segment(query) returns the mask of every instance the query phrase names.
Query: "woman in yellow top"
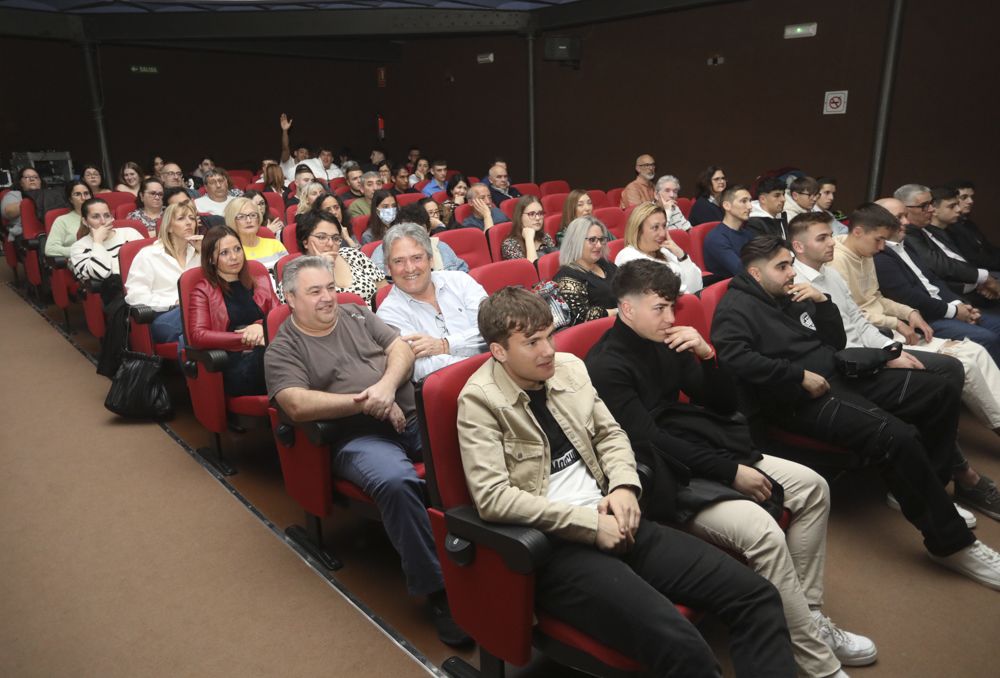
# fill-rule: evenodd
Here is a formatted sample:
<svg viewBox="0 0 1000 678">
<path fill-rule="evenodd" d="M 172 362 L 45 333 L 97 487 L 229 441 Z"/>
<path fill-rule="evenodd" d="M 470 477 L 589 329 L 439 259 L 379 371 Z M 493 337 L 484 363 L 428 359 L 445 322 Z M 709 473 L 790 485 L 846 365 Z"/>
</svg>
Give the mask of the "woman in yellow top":
<svg viewBox="0 0 1000 678">
<path fill-rule="evenodd" d="M 261 226 L 260 213 L 252 200 L 243 197 L 233 199 L 225 208 L 224 216 L 226 224 L 238 234 L 247 260 L 258 260 L 270 270 L 280 258 L 286 255 L 287 251 L 278 239 L 260 237 L 258 232 Z"/>
</svg>

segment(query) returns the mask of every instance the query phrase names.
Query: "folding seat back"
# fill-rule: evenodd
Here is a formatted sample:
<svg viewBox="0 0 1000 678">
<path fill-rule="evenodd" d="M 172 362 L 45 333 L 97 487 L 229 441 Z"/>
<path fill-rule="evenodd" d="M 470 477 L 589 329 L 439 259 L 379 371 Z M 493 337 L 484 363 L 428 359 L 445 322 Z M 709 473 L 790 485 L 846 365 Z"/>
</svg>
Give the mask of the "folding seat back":
<svg viewBox="0 0 1000 678">
<path fill-rule="evenodd" d="M 360 214 L 353 217 L 351 221 L 351 230 L 356 241 L 360 244 L 364 233 L 367 229 L 370 218 L 370 215 Z"/>
<path fill-rule="evenodd" d="M 607 190 L 607 202 L 609 207 L 620 208 L 621 197 L 624 190 L 623 186 L 622 188 L 615 188 Z"/>
<path fill-rule="evenodd" d="M 37 216 L 35 202 L 29 198 L 23 198 L 20 203 L 20 214 L 24 252 L 23 262 L 28 283 L 33 289 L 37 298 L 40 302 L 44 280 L 41 262 L 41 254 L 44 244 L 45 229 L 44 224 Z"/>
<path fill-rule="evenodd" d="M 564 193 L 550 193 L 543 196 L 541 202 L 546 215 L 561 215 L 569 192 Z"/>
<path fill-rule="evenodd" d="M 608 201 L 607 195 L 604 190 L 596 189 L 591 189 L 586 192 L 591 199 L 594 210 L 604 207 L 616 207 L 619 205 L 611 205 Z"/>
<path fill-rule="evenodd" d="M 330 190 L 335 191 L 342 187 L 347 186 L 347 182 L 346 178 L 342 177 L 337 177 L 330 180 L 328 185 Z"/>
<path fill-rule="evenodd" d="M 559 256 L 560 252 L 556 251 L 544 255 L 539 258 L 536 263 L 540 281 L 552 281 L 560 267 Z"/>
<path fill-rule="evenodd" d="M 247 185 L 251 182 L 244 176 L 234 176 L 232 172 L 230 172 L 230 183 L 231 187 L 242 191 L 246 190 Z"/>
<path fill-rule="evenodd" d="M 728 290 L 731 279 L 726 279 L 704 288 L 701 293 L 700 298 L 704 313 L 705 323 L 706 328 L 710 331 L 712 326 L 714 315 L 717 307 L 722 298 Z"/>
<path fill-rule="evenodd" d="M 52 226 L 57 218 L 69 213 L 71 210 L 68 208 L 56 208 L 47 211 L 45 215 L 45 232 L 47 235 L 51 233 Z"/>
<path fill-rule="evenodd" d="M 373 308 L 376 310 L 384 301 L 393 288 L 393 284 L 388 284 L 377 290 L 375 297 L 373 299 Z"/>
<path fill-rule="evenodd" d="M 70 329 L 68 311 L 71 295 L 75 294 L 78 288 L 78 284 L 74 279 L 68 268 L 68 257 L 45 257 L 49 269 L 50 289 L 54 304 L 64 312 L 65 326 L 67 333 Z M 57 218 L 71 211 L 67 208 L 56 208 L 46 212 L 45 219 L 45 228 L 46 238 L 50 235 L 54 223 Z"/>
<path fill-rule="evenodd" d="M 605 208 L 599 208 L 594 210 L 593 216 L 601 221 L 616 238 L 623 238 L 626 222 L 623 211 L 616 207 L 607 207 Z"/>
<path fill-rule="evenodd" d="M 263 181 L 257 181 L 248 184 L 244 190 L 255 190 L 260 192 L 264 192 L 263 191 L 265 187 Z"/>
<path fill-rule="evenodd" d="M 461 228 L 441 232 L 437 236 L 441 242 L 450 246 L 459 258 L 463 259 L 472 270 L 476 268 L 492 263 L 489 249 L 485 233 L 474 228 Z"/>
<path fill-rule="evenodd" d="M 678 197 L 676 203 L 682 214 L 686 220 L 689 216 L 694 203 L 694 200 L 690 198 Z"/>
<path fill-rule="evenodd" d="M 143 305 L 130 306 L 130 323 L 129 344 L 131 349 L 149 355 L 157 355 L 169 359 L 177 359 L 177 342 L 154 343 L 152 337 L 150 326 L 157 314 L 150 307 Z M 156 238 L 146 238 L 141 240 L 124 243 L 120 249 L 119 258 L 119 264 L 121 276 L 126 293 L 128 289 L 128 275 L 133 261 L 140 250 L 156 242 Z"/>
<path fill-rule="evenodd" d="M 286 211 L 284 203 L 281 194 L 273 192 L 264 192 L 262 194 L 267 203 L 269 214 L 272 219 L 281 219 L 285 217 Z"/>
<path fill-rule="evenodd" d="M 141 233 L 144 238 L 155 237 L 155 233 L 151 235 L 146 226 L 140 221 L 136 219 L 129 219 L 125 218 L 123 219 L 115 219 L 114 224 L 115 228 L 125 227 L 129 227 Z"/>
<path fill-rule="evenodd" d="M 449 199 L 448 191 L 436 191 L 431 197 L 434 201 L 440 205 L 444 202 Z"/>
<path fill-rule="evenodd" d="M 401 208 L 418 202 L 425 197 L 422 193 L 405 193 L 396 196 L 397 206 Z"/>
<path fill-rule="evenodd" d="M 454 220 L 456 224 L 461 225 L 464 221 L 466 219 L 473 214 L 472 204 L 466 203 L 461 205 L 456 206 L 454 210 Z"/>
<path fill-rule="evenodd" d="M 708 222 L 695 226 L 688 232 L 690 236 L 690 249 L 687 251 L 692 260 L 697 264 L 704 274 L 710 273 L 706 269 L 704 261 L 704 241 L 707 236 L 720 222 L 717 221 L 713 222 Z"/>
<path fill-rule="evenodd" d="M 561 226 L 562 217 L 561 213 L 549 214 L 547 213 L 544 219 L 544 231 L 555 241 Z"/>
<path fill-rule="evenodd" d="M 543 196 L 538 185 L 532 182 L 528 182 L 526 183 L 520 183 L 512 184 L 512 188 L 516 189 L 523 195 L 534 195 L 538 197 Z"/>
<path fill-rule="evenodd" d="M 124 204 L 132 205 L 132 209 L 135 209 L 136 200 L 136 196 L 128 192 L 114 191 L 102 192 L 93 197 L 102 199 L 108 204 L 111 212 L 115 214 L 118 206 Z"/>
<path fill-rule="evenodd" d="M 297 204 L 293 204 L 285 209 L 284 214 L 284 223 L 287 225 L 295 223 L 295 217 L 298 211 L 299 205 Z"/>
<path fill-rule="evenodd" d="M 252 183 L 254 176 L 254 172 L 249 170 L 232 169 L 234 170 L 227 170 L 227 172 L 234 183 L 234 186 L 243 190 L 248 184 Z M 236 186 L 236 181 L 240 181 L 243 184 L 240 186 Z"/>
<path fill-rule="evenodd" d="M 279 282 L 283 280 L 283 274 L 285 266 L 291 261 L 303 254 L 299 253 L 289 253 L 278 260 L 275 264 L 274 270 L 276 278 Z"/>
<path fill-rule="evenodd" d="M 678 229 L 672 229 L 668 231 L 670 237 L 685 253 L 689 253 L 691 245 L 691 238 L 689 232 Z"/>
<path fill-rule="evenodd" d="M 608 260 L 614 263 L 618 255 L 625 246 L 625 242 L 622 238 L 618 238 L 608 243 Z"/>
<path fill-rule="evenodd" d="M 364 254 L 370 258 L 375 250 L 382 245 L 383 240 L 376 240 L 378 241 L 373 241 L 361 246 L 361 250 Z"/>
<path fill-rule="evenodd" d="M 501 247 L 504 240 L 509 237 L 513 230 L 513 226 L 512 222 L 507 222 L 495 225 L 486 232 L 491 257 L 494 262 L 502 261 Z"/>
<path fill-rule="evenodd" d="M 588 321 L 567 328 L 555 334 L 556 351 L 572 353 L 583 360 L 592 347 L 614 324 L 615 318 L 611 316 Z"/>
<path fill-rule="evenodd" d="M 470 270 L 470 275 L 480 283 L 489 295 L 504 287 L 513 285 L 520 286 L 530 289 L 539 281 L 537 272 L 533 264 L 526 259 L 515 259 L 504 261 L 498 261 Z"/>
<path fill-rule="evenodd" d="M 540 192 L 543 197 L 547 195 L 561 193 L 568 194 L 571 189 L 569 183 L 564 180 L 554 180 L 541 183 L 539 186 Z"/>
<path fill-rule="evenodd" d="M 116 207 L 113 213 L 115 218 L 121 220 L 127 219 L 129 214 L 137 208 L 136 204 L 122 203 Z"/>
<path fill-rule="evenodd" d="M 424 187 L 430 183 L 431 179 L 425 179 L 417 182 L 413 187 L 416 190 L 422 192 Z"/>
<path fill-rule="evenodd" d="M 519 198 L 509 198 L 502 201 L 498 207 L 502 212 L 508 216 L 508 218 L 513 219 L 514 208 L 516 207 Z"/>
<path fill-rule="evenodd" d="M 298 244 L 296 236 L 297 230 L 297 226 L 295 222 L 288 224 L 286 224 L 284 229 L 281 232 L 281 241 L 283 245 L 288 253 L 301 253 Z"/>
</svg>

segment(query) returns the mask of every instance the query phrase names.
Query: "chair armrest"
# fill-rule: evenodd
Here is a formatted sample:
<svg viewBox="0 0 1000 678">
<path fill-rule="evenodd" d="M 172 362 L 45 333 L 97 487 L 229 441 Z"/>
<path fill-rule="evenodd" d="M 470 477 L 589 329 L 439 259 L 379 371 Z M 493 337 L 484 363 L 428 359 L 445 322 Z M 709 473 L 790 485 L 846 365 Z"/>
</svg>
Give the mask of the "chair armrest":
<svg viewBox="0 0 1000 678">
<path fill-rule="evenodd" d="M 46 257 L 46 261 L 49 266 L 54 269 L 68 269 L 68 258 L 61 256 L 55 256 L 53 257 Z"/>
<path fill-rule="evenodd" d="M 156 317 L 156 312 L 151 307 L 140 304 L 138 305 L 130 306 L 129 313 L 131 318 L 140 324 L 151 324 Z"/>
<path fill-rule="evenodd" d="M 446 548 L 451 558 L 460 565 L 472 563 L 475 544 L 480 544 L 494 551 L 501 557 L 508 568 L 519 574 L 531 573 L 546 561 L 552 553 L 552 547 L 547 536 L 536 528 L 505 524 L 490 523 L 482 520 L 474 506 L 468 505 L 451 508 L 444 514 L 448 533 Z"/>
<path fill-rule="evenodd" d="M 35 251 L 39 251 L 41 247 L 43 238 L 41 237 L 38 237 L 30 239 L 24 239 L 24 245 L 26 249 Z"/>
<path fill-rule="evenodd" d="M 225 351 L 216 349 L 202 350 L 185 347 L 184 351 L 185 361 L 185 369 L 189 363 L 202 363 L 207 371 L 212 372 L 218 372 L 223 371 L 227 364 L 228 360 L 228 355 Z"/>
</svg>

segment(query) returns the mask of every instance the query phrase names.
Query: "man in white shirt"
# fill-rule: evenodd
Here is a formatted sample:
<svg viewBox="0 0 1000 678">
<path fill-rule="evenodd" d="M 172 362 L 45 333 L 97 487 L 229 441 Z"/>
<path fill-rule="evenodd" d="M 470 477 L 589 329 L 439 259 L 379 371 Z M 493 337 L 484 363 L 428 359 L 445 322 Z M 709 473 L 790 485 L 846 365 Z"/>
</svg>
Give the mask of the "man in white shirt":
<svg viewBox="0 0 1000 678">
<path fill-rule="evenodd" d="M 486 345 L 480 333 L 477 320 L 479 305 L 488 296 L 482 286 L 466 273 L 459 271 L 431 271 L 433 255 L 432 244 L 425 228 L 413 223 L 401 223 L 390 228 L 383 239 L 386 271 L 393 279 L 395 285 L 375 314 L 389 325 L 397 328 L 416 356 L 412 379 L 418 382 L 432 372 L 486 350 Z"/>
<path fill-rule="evenodd" d="M 680 184 L 678 178 L 672 175 L 664 175 L 657 180 L 654 190 L 654 201 L 664 209 L 667 217 L 667 229 L 684 230 L 690 230 L 691 224 L 684 216 L 676 202 L 680 191 Z"/>
<path fill-rule="evenodd" d="M 229 192 L 229 183 L 225 174 L 219 170 L 213 169 L 205 173 L 205 184 L 206 194 L 196 199 L 195 204 L 199 213 L 206 213 L 223 216 L 226 207 L 234 197 Z"/>
<path fill-rule="evenodd" d="M 321 146 L 317 157 L 307 159 L 301 162 L 306 164 L 312 169 L 315 176 L 328 182 L 333 179 L 345 176 L 342 171 L 333 161 L 333 150 L 325 146 Z"/>
<path fill-rule="evenodd" d="M 310 149 L 306 144 L 300 143 L 293 150 L 290 145 L 288 132 L 293 123 L 292 119 L 288 118 L 286 114 L 282 113 L 279 120 L 281 131 L 281 145 L 280 166 L 288 182 L 293 181 L 296 167 L 303 163 L 308 163 L 311 169 L 315 170 L 322 167 L 321 158 L 310 158 Z M 332 164 L 332 153 L 330 159 Z"/>
</svg>

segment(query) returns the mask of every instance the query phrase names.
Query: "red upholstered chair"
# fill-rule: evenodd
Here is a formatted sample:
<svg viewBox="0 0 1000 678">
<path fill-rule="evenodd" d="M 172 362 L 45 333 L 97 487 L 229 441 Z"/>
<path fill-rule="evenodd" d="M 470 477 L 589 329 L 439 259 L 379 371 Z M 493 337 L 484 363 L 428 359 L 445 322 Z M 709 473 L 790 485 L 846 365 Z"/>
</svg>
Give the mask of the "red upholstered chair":
<svg viewBox="0 0 1000 678">
<path fill-rule="evenodd" d="M 501 211 L 509 217 L 507 218 L 513 219 L 514 208 L 516 207 L 519 198 L 510 198 L 502 201 L 498 206 Z"/>
<path fill-rule="evenodd" d="M 333 475 L 329 443 L 336 438 L 337 420 L 307 422 L 293 425 L 282 421 L 276 408 L 272 406 L 268 410 L 279 456 L 286 492 L 305 510 L 306 526 L 291 525 L 284 532 L 291 540 L 330 570 L 338 570 L 343 565 L 324 544 L 322 529 L 322 518 L 332 515 L 335 505 L 348 506 L 373 519 L 379 519 L 379 512 L 372 499 L 357 486 Z M 288 305 L 281 305 L 269 313 L 266 321 L 266 335 L 269 343 L 274 339 L 281 325 L 291 315 Z M 358 295 L 340 293 L 337 302 L 367 305 Z M 413 465 L 420 477 L 424 477 L 424 463 L 417 463 Z"/>
<path fill-rule="evenodd" d="M 242 176 L 234 176 L 230 171 L 230 181 L 231 187 L 242 191 L 246 190 L 247 185 L 251 182 Z"/>
<path fill-rule="evenodd" d="M 278 260 L 275 264 L 274 270 L 276 279 L 280 282 L 283 278 L 284 267 L 288 264 L 287 263 L 302 255 L 302 253 L 289 253 Z"/>
<path fill-rule="evenodd" d="M 113 212 L 115 219 L 126 219 L 130 213 L 137 208 L 135 203 L 122 203 L 115 208 Z"/>
<path fill-rule="evenodd" d="M 617 207 L 599 208 L 594 210 L 593 216 L 601 221 L 608 229 L 613 234 L 619 239 L 623 237 L 626 221 L 624 216 L 624 212 Z"/>
<path fill-rule="evenodd" d="M 624 192 L 624 187 L 620 188 L 615 188 L 607 190 L 607 202 L 609 207 L 621 208 L 620 207 L 622 193 Z"/>
<path fill-rule="evenodd" d="M 361 250 L 364 254 L 370 258 L 375 250 L 382 244 L 383 240 L 378 240 L 362 245 Z"/>
<path fill-rule="evenodd" d="M 676 203 L 682 214 L 686 220 L 689 216 L 694 203 L 694 200 L 690 198 L 678 197 Z"/>
<path fill-rule="evenodd" d="M 228 359 L 225 347 L 215 345 L 195 345 L 190 339 L 193 335 L 191 330 L 190 303 L 192 290 L 204 277 L 204 271 L 200 267 L 183 272 L 178 282 L 178 298 L 180 302 L 186 345 L 181 355 L 184 375 L 191 398 L 193 411 L 198 420 L 212 435 L 210 446 L 196 450 L 204 460 L 226 476 L 236 474 L 236 469 L 224 458 L 221 435 L 232 425 L 244 429 L 264 427 L 271 425 L 268 413 L 268 400 L 267 395 L 230 397 L 224 393 L 222 372 Z M 248 261 L 247 266 L 254 277 L 268 275 L 266 267 L 258 261 Z"/>
<path fill-rule="evenodd" d="M 615 321 L 615 317 L 604 317 L 569 327 L 555 334 L 556 351 L 572 353 L 583 360 L 591 348 L 612 326 Z"/>
<path fill-rule="evenodd" d="M 260 226 L 258 232 L 258 236 L 261 238 L 276 239 L 275 233 L 265 226 Z"/>
<path fill-rule="evenodd" d="M 20 203 L 20 215 L 22 230 L 20 241 L 23 248 L 22 260 L 28 285 L 28 289 L 40 304 L 44 293 L 45 274 L 42 263 L 45 235 L 45 228 L 43 223 L 37 216 L 35 202 L 29 198 L 23 198 Z"/>
<path fill-rule="evenodd" d="M 540 281 L 552 281 L 560 267 L 559 256 L 560 252 L 556 251 L 543 255 L 536 261 L 536 265 Z"/>
<path fill-rule="evenodd" d="M 571 189 L 569 183 L 564 180 L 553 180 L 541 183 L 539 186 L 540 192 L 543 197 L 551 194 L 555 194 L 559 193 L 568 194 Z"/>
<path fill-rule="evenodd" d="M 484 353 L 432 373 L 417 389 L 417 405 L 422 427 L 424 456 L 431 507 L 428 511 L 453 618 L 479 645 L 479 673 L 457 656 L 447 659 L 442 666 L 451 675 L 503 676 L 505 663 L 521 666 L 531 661 L 533 644 L 554 659 L 571 665 L 591 675 L 626 675 L 643 670 L 640 664 L 534 607 L 535 571 L 552 551 L 548 538 L 537 529 L 515 525 L 482 522 L 468 492 L 457 435 L 457 399 L 469 376 L 491 357 Z M 688 616 L 690 610 L 678 608 Z"/>
<path fill-rule="evenodd" d="M 489 295 L 505 286 L 519 285 L 529 289 L 539 282 L 538 274 L 533 264 L 526 259 L 515 259 L 504 261 L 498 261 L 470 270 L 470 275 L 480 283 Z"/>
<path fill-rule="evenodd" d="M 550 193 L 543 196 L 541 200 L 543 209 L 547 215 L 561 214 L 567 197 L 568 197 L 568 193 Z"/>
<path fill-rule="evenodd" d="M 542 196 L 541 190 L 537 184 L 530 182 L 526 183 L 520 183 L 512 184 L 512 188 L 516 189 L 523 195 L 534 195 L 538 197 Z"/>
<path fill-rule="evenodd" d="M 373 307 L 376 311 L 379 306 L 380 306 L 391 291 L 393 287 L 392 283 L 378 289 L 374 298 L 373 299 Z"/>
<path fill-rule="evenodd" d="M 265 187 L 263 181 L 255 181 L 257 182 L 248 183 L 244 190 L 255 190 L 262 193 Z"/>
<path fill-rule="evenodd" d="M 360 243 L 363 235 L 368 226 L 368 223 L 370 219 L 370 215 L 361 214 L 353 217 L 351 221 L 351 231 L 353 234 L 356 241 Z"/>
<path fill-rule="evenodd" d="M 347 186 L 347 182 L 346 178 L 342 177 L 338 177 L 330 180 L 328 186 L 331 191 L 335 191 L 341 187 Z"/>
<path fill-rule="evenodd" d="M 237 187 L 243 190 L 248 185 L 253 182 L 255 172 L 249 170 L 234 169 L 232 170 L 226 170 L 232 180 L 234 180 L 234 186 L 236 180 L 241 181 L 243 185 Z"/>
<path fill-rule="evenodd" d="M 678 229 L 672 229 L 668 231 L 670 237 L 685 253 L 689 252 L 691 245 L 691 237 L 689 232 Z"/>
<path fill-rule="evenodd" d="M 266 201 L 271 218 L 278 219 L 283 219 L 286 214 L 285 204 L 281 194 L 274 192 L 264 192 L 262 194 Z"/>
<path fill-rule="evenodd" d="M 608 201 L 607 195 L 603 190 L 595 189 L 591 189 L 586 192 L 591 199 L 594 210 L 604 207 L 617 207 L 617 204 L 611 205 Z"/>
<path fill-rule="evenodd" d="M 510 236 L 513 228 L 512 222 L 506 222 L 504 223 L 495 225 L 486 232 L 491 257 L 494 262 L 502 261 L 501 247 L 504 240 Z"/>
<path fill-rule="evenodd" d="M 135 210 L 136 196 L 128 192 L 111 191 L 99 193 L 94 197 L 102 199 L 108 204 L 112 214 L 116 214 L 116 210 L 119 205 L 128 204 Z"/>
<path fill-rule="evenodd" d="M 430 197 L 440 205 L 445 201 L 449 199 L 447 191 L 437 191 Z"/>
<path fill-rule="evenodd" d="M 295 223 L 295 217 L 299 206 L 298 204 L 294 204 L 284 209 L 284 222 L 286 225 L 290 224 Z"/>
<path fill-rule="evenodd" d="M 613 240 L 608 243 L 608 260 L 614 263 L 618 255 L 625 246 L 625 241 L 620 237 L 614 240 Z"/>
<path fill-rule="evenodd" d="M 286 224 L 285 228 L 281 231 L 281 241 L 283 245 L 288 253 L 301 253 L 296 238 L 297 226 L 294 220 L 291 224 Z"/>
<path fill-rule="evenodd" d="M 81 282 L 79 290 L 82 297 L 82 303 L 86 324 L 89 332 L 98 339 L 102 339 L 106 331 L 106 321 L 103 304 L 100 293 L 103 283 L 102 281 L 87 280 Z M 113 227 L 133 230 L 143 238 L 147 238 L 147 231 L 141 224 L 137 227 L 127 223 L 121 223 L 116 221 Z"/>
<path fill-rule="evenodd" d="M 422 191 L 425 186 L 430 183 L 431 179 L 424 179 L 414 184 L 413 188 L 418 191 Z"/>
<path fill-rule="evenodd" d="M 415 204 L 425 197 L 422 193 L 405 193 L 396 196 L 397 206 L 401 208 L 411 204 Z"/>
<path fill-rule="evenodd" d="M 544 231 L 555 241 L 561 226 L 562 215 L 560 211 L 559 213 L 547 214 L 544 219 Z"/>
<path fill-rule="evenodd" d="M 492 261 L 485 233 L 474 228 L 459 228 L 438 233 L 436 237 L 452 248 L 458 257 L 464 260 L 471 270 L 491 263 Z"/>
<path fill-rule="evenodd" d="M 457 225 L 461 225 L 467 217 L 473 214 L 473 208 L 471 204 L 466 203 L 455 207 L 454 214 L 454 219 Z"/>
<path fill-rule="evenodd" d="M 169 360 L 177 358 L 177 342 L 158 343 L 154 344 L 150 329 L 150 325 L 156 317 L 156 312 L 148 306 L 142 305 L 130 306 L 129 313 L 130 321 L 129 344 L 131 350 L 144 353 L 148 355 L 158 355 Z M 132 263 L 135 257 L 141 249 L 154 243 L 157 238 L 146 238 L 142 240 L 128 242 L 122 245 L 119 255 L 119 266 L 124 287 L 127 294 L 128 286 L 128 274 Z"/>
<path fill-rule="evenodd" d="M 470 186 L 481 182 L 480 178 L 475 176 L 469 175 L 467 175 L 468 182 Z"/>
<path fill-rule="evenodd" d="M 706 269 L 704 261 L 704 241 L 709 232 L 715 228 L 720 222 L 716 221 L 693 226 L 689 232 L 690 238 L 690 249 L 686 250 L 693 260 L 697 264 L 704 274 L 710 273 Z"/>
<path fill-rule="evenodd" d="M 68 309 L 71 303 L 71 298 L 77 294 L 79 284 L 74 278 L 69 270 L 67 257 L 51 257 L 45 256 L 45 262 L 49 271 L 50 289 L 55 305 L 64 312 L 64 327 L 68 333 L 71 329 L 69 320 Z M 52 226 L 57 218 L 70 212 L 69 208 L 56 208 L 45 213 L 45 228 L 46 238 L 51 232 Z M 41 249 L 44 253 L 44 244 Z"/>
<path fill-rule="evenodd" d="M 6 239 L 8 225 L 8 221 L 0 215 L 0 225 L 2 225 L 2 229 L 0 229 L 0 245 L 3 249 L 6 262 L 13 272 L 15 285 L 19 285 L 19 268 L 20 260 L 16 245 Z M 12 189 L 0 189 L 0 201 L 8 192 Z"/>
</svg>

